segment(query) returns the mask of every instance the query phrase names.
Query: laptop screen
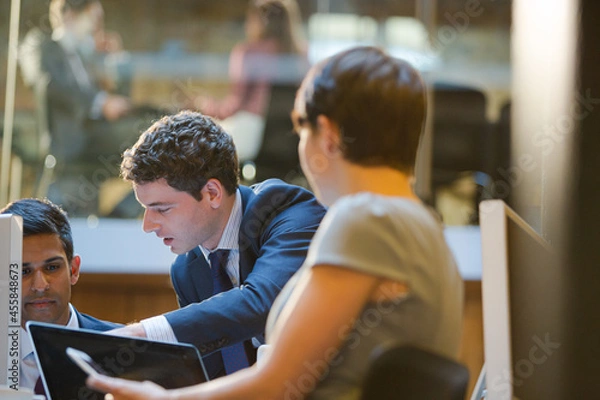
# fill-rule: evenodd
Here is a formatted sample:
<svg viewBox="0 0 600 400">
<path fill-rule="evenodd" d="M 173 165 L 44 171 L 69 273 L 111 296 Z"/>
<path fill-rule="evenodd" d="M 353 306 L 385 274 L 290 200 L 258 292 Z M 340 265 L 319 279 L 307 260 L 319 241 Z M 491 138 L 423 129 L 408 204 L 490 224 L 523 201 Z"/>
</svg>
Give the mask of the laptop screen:
<svg viewBox="0 0 600 400">
<path fill-rule="evenodd" d="M 169 389 L 183 387 L 205 382 L 207 375 L 202 361 L 196 348 L 188 344 L 174 344 L 152 341 L 144 339 L 115 336 L 100 332 L 82 329 L 77 330 L 56 325 L 34 322 L 28 322 L 27 326 L 45 387 L 49 400 L 94 399 L 102 400 L 104 395 L 90 389 L 85 385 L 86 375 L 66 354 L 66 348 L 72 347 L 88 354 L 94 361 L 102 366 L 110 375 L 138 381 L 149 380 Z"/>
</svg>

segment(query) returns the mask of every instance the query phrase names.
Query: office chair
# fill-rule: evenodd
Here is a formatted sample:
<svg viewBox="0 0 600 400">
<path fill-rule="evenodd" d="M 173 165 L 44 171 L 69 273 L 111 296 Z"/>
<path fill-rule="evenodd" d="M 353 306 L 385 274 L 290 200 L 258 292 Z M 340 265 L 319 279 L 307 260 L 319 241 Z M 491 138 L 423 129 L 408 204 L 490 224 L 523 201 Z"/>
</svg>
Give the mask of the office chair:
<svg viewBox="0 0 600 400">
<path fill-rule="evenodd" d="M 298 137 L 293 131 L 293 127 L 290 117 L 290 113 L 293 107 L 298 84 L 294 83 L 274 83 L 271 88 L 271 93 L 265 120 L 265 125 L 262 144 L 257 157 L 253 160 L 256 170 L 255 180 L 260 181 L 270 178 L 278 178 L 290 182 L 302 174 L 300 168 L 297 148 L 298 144 Z"/>
<path fill-rule="evenodd" d="M 434 186 L 451 182 L 460 173 L 466 171 L 474 171 L 489 172 L 486 155 L 487 149 L 485 145 L 489 143 L 490 131 L 490 125 L 486 118 L 486 98 L 484 93 L 476 89 L 456 84 L 436 82 L 433 86 L 433 182 Z"/>
<path fill-rule="evenodd" d="M 510 206 L 511 200 L 512 186 L 507 172 L 510 168 L 512 162 L 511 155 L 511 101 L 507 101 L 502 107 L 500 111 L 500 116 L 494 127 L 494 136 L 493 141 L 494 147 L 493 158 L 493 167 L 490 172 L 491 177 L 496 186 L 495 194 L 494 198 L 499 198 L 505 200 Z"/>
<path fill-rule="evenodd" d="M 469 373 L 466 367 L 454 361 L 428 351 L 409 345 L 397 345 L 377 348 L 373 352 L 370 363 L 362 388 L 361 400 L 390 400 L 394 399 L 413 400 L 433 399 L 438 400 L 464 400 L 466 393 L 469 377 Z"/>
<path fill-rule="evenodd" d="M 486 118 L 486 111 L 487 103 L 485 94 L 478 89 L 458 84 L 441 82 L 434 82 L 433 87 L 433 99 L 432 126 L 433 142 L 431 180 L 432 206 L 436 204 L 436 196 L 441 188 L 446 187 L 467 175 L 471 176 L 475 181 L 477 185 L 476 195 L 473 199 L 473 210 L 477 210 L 477 206 L 484 192 L 491 192 L 487 187 L 491 182 L 490 176 L 493 169 L 495 145 L 494 140 L 495 131 Z M 478 213 L 474 212 L 473 219 L 477 218 Z"/>
</svg>

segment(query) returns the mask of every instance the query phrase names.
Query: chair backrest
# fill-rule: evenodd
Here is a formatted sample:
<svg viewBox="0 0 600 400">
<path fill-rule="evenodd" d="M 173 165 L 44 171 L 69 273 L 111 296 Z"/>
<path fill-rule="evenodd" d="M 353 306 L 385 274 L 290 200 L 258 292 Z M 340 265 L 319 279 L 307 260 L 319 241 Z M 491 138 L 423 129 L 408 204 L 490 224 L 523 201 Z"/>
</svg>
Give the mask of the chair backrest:
<svg viewBox="0 0 600 400">
<path fill-rule="evenodd" d="M 496 152 L 495 153 L 494 163 L 496 167 L 493 176 L 498 178 L 498 168 L 502 168 L 505 170 L 509 168 L 511 163 L 511 114 L 512 102 L 508 101 L 500 108 L 500 116 L 496 124 L 495 141 L 494 143 Z"/>
<path fill-rule="evenodd" d="M 386 400 L 390 399 L 417 400 L 427 399 L 446 400 L 464 400 L 466 393 L 469 377 L 469 373 L 466 367 L 452 360 L 417 347 L 405 345 L 378 348 L 373 352 L 372 359 L 363 386 L 361 400 Z"/>
<path fill-rule="evenodd" d="M 299 160 L 297 148 L 298 142 L 298 137 L 293 131 L 293 126 L 290 117 L 290 113 L 293 108 L 296 92 L 299 85 L 295 83 L 278 83 L 272 85 L 270 97 L 265 122 L 262 145 L 254 162 L 256 166 L 257 180 L 262 180 L 274 177 L 284 179 L 293 171 L 298 170 Z"/>
<path fill-rule="evenodd" d="M 490 131 L 490 126 L 486 118 L 486 95 L 477 89 L 455 84 L 445 83 L 435 83 L 433 87 L 433 111 L 432 115 L 433 137 L 433 170 L 458 172 L 473 171 L 487 172 L 485 147 Z"/>
</svg>

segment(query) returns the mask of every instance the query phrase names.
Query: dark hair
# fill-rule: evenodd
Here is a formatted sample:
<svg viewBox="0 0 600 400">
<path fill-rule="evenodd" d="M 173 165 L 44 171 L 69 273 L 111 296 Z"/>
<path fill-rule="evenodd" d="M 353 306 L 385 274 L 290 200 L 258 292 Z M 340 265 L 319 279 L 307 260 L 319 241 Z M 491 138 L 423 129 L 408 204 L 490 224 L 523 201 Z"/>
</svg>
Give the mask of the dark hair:
<svg viewBox="0 0 600 400">
<path fill-rule="evenodd" d="M 15 201 L 9 204 L 0 211 L 1 214 L 10 214 L 22 216 L 23 222 L 23 237 L 44 234 L 57 234 L 63 246 L 68 263 L 72 261 L 74 250 L 71 227 L 66 212 L 57 205 L 46 199 L 40 199 L 28 198 Z"/>
<path fill-rule="evenodd" d="M 201 190 L 209 179 L 214 178 L 219 180 L 229 194 L 235 193 L 239 183 L 239 168 L 236 150 L 231 137 L 214 121 L 209 117 L 193 111 L 182 111 L 177 114 L 164 117 L 156 122 L 142 134 L 134 146 L 124 152 L 121 168 L 121 174 L 124 179 L 137 184 L 149 183 L 164 178 L 171 187 L 188 193 L 198 200 L 202 199 Z"/>
<path fill-rule="evenodd" d="M 262 32 L 261 39 L 276 39 L 280 44 L 279 52 L 290 53 L 302 53 L 304 50 L 300 37 L 300 26 L 301 28 L 300 14 L 297 3 L 293 0 L 252 0 L 249 5 L 248 12 L 257 15 L 262 24 Z"/>
<path fill-rule="evenodd" d="M 426 112 L 425 85 L 418 72 L 407 62 L 391 57 L 376 47 L 357 47 L 335 55 L 315 65 L 307 75 L 299 90 L 305 104 L 305 116 L 296 116 L 300 121 L 305 120 L 314 128 L 319 115 L 325 115 L 338 125 L 341 136 L 341 146 L 345 159 L 354 163 L 367 166 L 388 166 L 406 173 L 413 173 L 417 150 L 424 124 Z"/>
</svg>

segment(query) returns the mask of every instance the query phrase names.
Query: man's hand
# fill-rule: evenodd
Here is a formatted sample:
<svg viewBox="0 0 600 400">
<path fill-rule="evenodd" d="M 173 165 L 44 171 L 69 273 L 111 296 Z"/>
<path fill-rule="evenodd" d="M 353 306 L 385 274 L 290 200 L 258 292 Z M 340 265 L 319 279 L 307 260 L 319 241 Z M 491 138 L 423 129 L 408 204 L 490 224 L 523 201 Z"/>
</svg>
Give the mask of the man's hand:
<svg viewBox="0 0 600 400">
<path fill-rule="evenodd" d="M 118 119 L 127 114 L 131 111 L 132 107 L 130 100 L 126 97 L 118 95 L 108 95 L 102 107 L 102 112 L 105 118 L 109 121 L 113 121 Z"/>
<path fill-rule="evenodd" d="M 119 33 L 112 31 L 98 30 L 94 35 L 95 42 L 96 46 L 96 51 L 100 53 L 114 53 L 118 52 L 123 51 L 123 46 L 122 39 Z"/>
<path fill-rule="evenodd" d="M 114 329 L 105 333 L 107 333 L 120 336 L 133 337 L 147 338 L 146 332 L 141 323 L 134 323 L 123 327 Z"/>
</svg>

